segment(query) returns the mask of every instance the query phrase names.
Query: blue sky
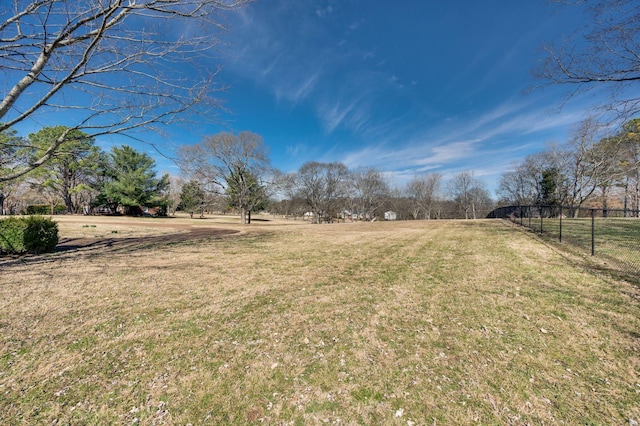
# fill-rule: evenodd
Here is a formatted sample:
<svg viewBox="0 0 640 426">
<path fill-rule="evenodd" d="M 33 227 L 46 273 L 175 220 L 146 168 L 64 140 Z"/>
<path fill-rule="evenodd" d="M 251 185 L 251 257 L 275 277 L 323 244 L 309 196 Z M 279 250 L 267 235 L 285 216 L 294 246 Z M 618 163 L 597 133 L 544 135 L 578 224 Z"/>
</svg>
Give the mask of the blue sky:
<svg viewBox="0 0 640 426">
<path fill-rule="evenodd" d="M 575 98 L 565 103 L 566 88 L 553 87 L 530 91 L 538 82 L 531 77 L 532 67 L 543 57 L 541 49 L 545 42 L 557 42 L 583 24 L 576 8 L 540 1 L 485 0 L 423 1 L 305 0 L 301 1 L 265 0 L 248 5 L 229 21 L 230 29 L 223 52 L 224 68 L 220 78 L 231 86 L 224 96 L 232 114 L 225 116 L 228 131 L 250 130 L 261 135 L 270 149 L 273 166 L 285 171 L 294 171 L 307 161 L 341 161 L 351 168 L 373 166 L 387 173 L 391 182 L 400 185 L 422 172 L 439 172 L 446 178 L 468 169 L 494 189 L 502 173 L 530 153 L 542 150 L 547 142 L 564 142 L 575 125 L 584 118 L 592 97 Z"/>
<path fill-rule="evenodd" d="M 285 172 L 295 171 L 307 161 L 342 161 L 350 168 L 375 167 L 386 173 L 391 184 L 401 185 L 422 172 L 439 172 L 447 180 L 458 172 L 471 170 L 494 191 L 502 173 L 531 153 L 542 150 L 548 142 L 565 142 L 578 122 L 585 118 L 596 99 L 590 94 L 566 100 L 566 86 L 530 90 L 540 83 L 531 77 L 531 69 L 543 56 L 541 49 L 544 43 L 557 42 L 587 23 L 577 7 L 540 0 L 471 0 L 437 1 L 400 0 L 396 2 L 373 0 L 258 0 L 226 17 L 225 25 L 229 28 L 214 60 L 200 65 L 212 69 L 222 65 L 218 80 L 230 87 L 222 94 L 229 112 L 221 114 L 217 124 L 196 123 L 187 127 L 169 129 L 165 135 L 148 135 L 148 141 L 157 145 L 166 156 L 173 156 L 178 145 L 199 142 L 203 136 L 225 131 L 251 131 L 262 136 L 271 153 L 272 165 Z M 147 145 L 137 146 L 155 157 L 160 171 L 179 175 L 177 166 Z M 111 137 L 98 140 L 105 150 L 114 144 L 131 143 L 127 138 Z"/>
</svg>

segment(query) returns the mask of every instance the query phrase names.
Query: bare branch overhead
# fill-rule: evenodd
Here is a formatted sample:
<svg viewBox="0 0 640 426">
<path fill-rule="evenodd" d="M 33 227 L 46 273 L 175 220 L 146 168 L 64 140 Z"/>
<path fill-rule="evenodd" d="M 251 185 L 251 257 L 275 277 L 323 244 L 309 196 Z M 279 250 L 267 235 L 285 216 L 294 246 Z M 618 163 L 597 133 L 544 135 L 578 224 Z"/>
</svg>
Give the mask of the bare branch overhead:
<svg viewBox="0 0 640 426">
<path fill-rule="evenodd" d="M 224 14 L 241 6 L 251 0 L 95 0 L 87 1 L 37 0 L 11 0 L 11 7 L 0 9 L 0 67 L 4 84 L 0 89 L 0 132 L 30 118 L 45 114 L 73 111 L 73 122 L 68 122 L 71 114 L 64 115 L 68 127 L 82 130 L 93 136 L 128 132 L 135 129 L 173 122 L 188 110 L 210 118 L 222 104 L 215 94 L 225 88 L 215 80 L 219 69 L 214 48 L 221 42 L 221 32 L 225 29 Z M 6 174 L 0 175 L 0 181 L 14 178 L 47 161 L 46 155 L 33 164 L 23 164 Z M 55 151 L 63 141 L 52 146 L 50 152 Z"/>
</svg>

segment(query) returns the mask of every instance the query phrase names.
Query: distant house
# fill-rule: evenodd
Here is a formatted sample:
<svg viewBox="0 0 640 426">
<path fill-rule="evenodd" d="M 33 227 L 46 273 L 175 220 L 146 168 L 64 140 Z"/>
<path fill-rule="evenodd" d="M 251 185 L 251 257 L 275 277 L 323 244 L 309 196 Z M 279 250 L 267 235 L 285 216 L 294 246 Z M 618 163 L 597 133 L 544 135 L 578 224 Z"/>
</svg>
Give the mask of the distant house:
<svg viewBox="0 0 640 426">
<path fill-rule="evenodd" d="M 387 211 L 385 212 L 384 213 L 384 220 L 393 221 L 397 220 L 397 213 L 393 211 Z"/>
</svg>

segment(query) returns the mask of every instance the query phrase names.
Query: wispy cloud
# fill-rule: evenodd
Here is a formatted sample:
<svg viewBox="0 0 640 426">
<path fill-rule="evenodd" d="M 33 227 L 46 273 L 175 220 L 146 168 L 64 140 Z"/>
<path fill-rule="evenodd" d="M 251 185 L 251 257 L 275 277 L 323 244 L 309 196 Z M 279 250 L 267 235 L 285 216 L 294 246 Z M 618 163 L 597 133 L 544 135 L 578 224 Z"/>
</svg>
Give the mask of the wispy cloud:
<svg viewBox="0 0 640 426">
<path fill-rule="evenodd" d="M 234 71 L 271 93 L 278 103 L 287 102 L 295 106 L 303 104 L 316 112 L 318 120 L 328 134 L 340 129 L 360 132 L 371 120 L 369 106 L 385 84 L 396 89 L 405 87 L 400 76 L 390 73 L 386 74 L 380 68 L 385 61 L 382 57 L 376 65 L 372 60 L 377 58 L 375 46 L 368 45 L 365 49 L 355 45 L 349 34 L 358 31 L 364 20 L 346 21 L 336 30 L 335 17 L 338 13 L 337 7 L 330 5 L 312 8 L 311 13 L 302 6 L 276 0 L 274 8 L 260 8 L 260 13 L 245 11 L 239 28 L 233 28 L 237 38 L 236 44 L 243 47 L 233 53 L 236 59 L 231 65 Z"/>
<path fill-rule="evenodd" d="M 385 170 L 394 172 L 396 177 L 405 177 L 429 171 L 446 171 L 447 175 L 461 170 L 476 170 L 478 175 L 495 177 L 513 163 L 514 159 L 521 158 L 535 150 L 542 149 L 548 140 L 546 134 L 565 131 L 584 117 L 584 110 L 579 107 L 559 113 L 550 110 L 544 102 L 544 98 L 523 100 L 517 99 L 499 105 L 483 114 L 476 117 L 455 119 L 450 121 L 442 121 L 438 126 L 424 126 L 414 123 L 401 126 L 394 125 L 390 126 L 378 125 L 386 129 L 383 136 L 361 148 L 344 153 L 341 160 L 351 167 L 375 166 Z M 393 127 L 398 131 L 394 138 Z"/>
<path fill-rule="evenodd" d="M 302 79 L 286 82 L 282 81 L 275 82 L 273 88 L 276 99 L 279 101 L 285 100 L 296 104 L 307 98 L 314 89 L 320 78 L 320 73 L 319 73 L 309 75 L 301 76 Z"/>
<path fill-rule="evenodd" d="M 333 12 L 334 10 L 332 6 L 330 5 L 327 6 L 323 8 L 316 8 L 315 12 L 317 16 L 322 17 L 330 16 Z"/>
<path fill-rule="evenodd" d="M 306 40 L 300 37 L 294 37 L 290 30 L 291 22 L 286 22 L 287 18 L 298 6 L 292 6 L 283 2 L 275 2 L 273 7 L 261 9 L 261 13 L 256 13 L 249 8 L 243 9 L 240 14 L 241 20 L 233 29 L 235 39 L 228 54 L 234 59 L 229 66 L 234 73 L 238 74 L 271 92 L 277 101 L 300 102 L 310 95 L 322 78 L 322 71 L 326 62 L 322 51 L 309 51 Z M 299 27 L 293 30 L 302 33 L 315 33 L 319 24 L 312 18 L 325 17 L 333 12 L 333 7 L 329 7 L 317 9 L 311 16 L 305 16 L 293 22 Z"/>
<path fill-rule="evenodd" d="M 299 153 L 303 150 L 303 145 L 299 144 L 295 144 L 297 145 L 287 145 L 286 150 L 288 156 L 293 157 L 297 157 Z"/>
<path fill-rule="evenodd" d="M 326 102 L 318 106 L 318 114 L 324 125 L 325 130 L 327 133 L 331 133 L 346 122 L 361 122 L 364 117 L 364 113 L 358 110 L 359 99 L 353 99 L 349 101 L 339 100 L 332 102 Z"/>
<path fill-rule="evenodd" d="M 377 36 L 380 29 L 370 14 L 353 14 L 358 9 L 339 2 L 296 2 L 273 0 L 268 7 L 258 1 L 243 14 L 233 53 L 237 60 L 231 64 L 232 70 L 272 97 L 274 103 L 298 117 L 304 116 L 306 128 L 297 135 L 299 140 L 305 140 L 307 129 L 311 134 L 309 143 L 284 141 L 281 150 L 299 160 L 314 154 L 313 160 L 342 161 L 350 167 L 375 166 L 396 176 L 406 176 L 427 171 L 436 171 L 449 174 L 462 170 L 476 170 L 479 176 L 496 175 L 495 171 L 543 146 L 550 138 L 565 134 L 570 127 L 583 118 L 585 102 L 574 102 L 574 107 L 553 111 L 559 96 L 552 90 L 524 97 L 522 91 L 527 82 L 518 80 L 527 70 L 522 51 L 530 49 L 544 29 L 542 24 L 536 33 L 513 32 L 518 35 L 505 43 L 502 36 L 479 25 L 477 34 L 490 34 L 490 42 L 451 34 L 455 49 L 425 49 L 436 32 L 426 30 L 413 39 L 398 26 L 392 27 L 406 37 L 384 40 Z M 399 45 L 412 47 L 417 53 L 416 58 L 405 58 L 396 51 Z M 522 6 L 512 6 L 511 13 L 518 17 Z M 475 24 L 474 16 L 466 16 L 468 22 Z"/>
</svg>

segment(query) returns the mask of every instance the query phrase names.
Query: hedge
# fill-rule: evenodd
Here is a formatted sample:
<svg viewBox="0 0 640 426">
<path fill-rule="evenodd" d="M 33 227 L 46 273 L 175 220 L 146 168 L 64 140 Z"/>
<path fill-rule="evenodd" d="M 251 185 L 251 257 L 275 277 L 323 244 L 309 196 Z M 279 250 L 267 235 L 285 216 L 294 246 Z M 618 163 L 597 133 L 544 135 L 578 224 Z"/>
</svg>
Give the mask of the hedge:
<svg viewBox="0 0 640 426">
<path fill-rule="evenodd" d="M 13 254 L 53 252 L 58 242 L 58 224 L 51 219 L 40 216 L 31 216 L 29 217 L 11 217 L 0 220 L 0 252 Z"/>
<path fill-rule="evenodd" d="M 26 215 L 47 215 L 51 213 L 51 205 L 29 205 L 26 209 Z M 66 213 L 66 205 L 56 205 L 54 208 L 54 213 L 57 214 Z"/>
</svg>

